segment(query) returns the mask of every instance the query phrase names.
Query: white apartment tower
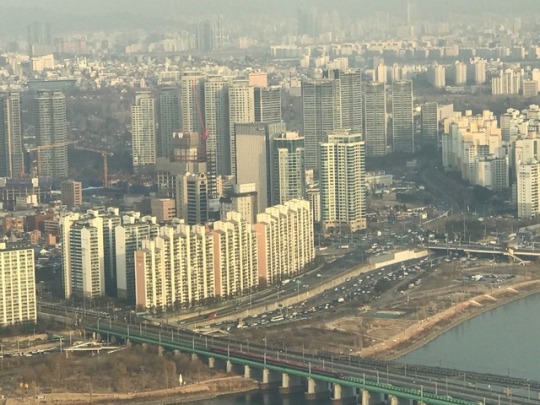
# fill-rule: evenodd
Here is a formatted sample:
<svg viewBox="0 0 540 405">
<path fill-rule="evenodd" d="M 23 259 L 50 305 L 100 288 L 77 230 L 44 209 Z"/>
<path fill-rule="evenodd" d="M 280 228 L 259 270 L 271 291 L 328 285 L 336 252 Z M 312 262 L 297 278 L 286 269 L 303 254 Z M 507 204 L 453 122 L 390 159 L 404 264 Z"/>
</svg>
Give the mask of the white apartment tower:
<svg viewBox="0 0 540 405">
<path fill-rule="evenodd" d="M 517 169 L 517 213 L 519 218 L 529 218 L 536 215 L 540 212 L 540 201 L 539 197 L 540 187 L 540 164 L 536 161 L 519 165 Z"/>
<path fill-rule="evenodd" d="M 247 291 L 258 286 L 258 278 L 256 234 L 251 225 L 244 220 L 239 213 L 229 212 L 225 220 L 215 222 L 213 235 L 214 247 L 214 267 L 215 295 L 224 298 L 230 298 Z"/>
<path fill-rule="evenodd" d="M 365 184 L 365 159 L 366 151 L 365 144 L 360 134 L 354 134 L 347 130 L 339 130 L 328 135 L 328 141 L 320 144 L 321 171 L 320 176 L 321 200 L 321 211 L 322 223 L 324 231 L 333 230 L 341 230 L 352 232 L 366 228 Z"/>
<path fill-rule="evenodd" d="M 136 92 L 135 99 L 135 103 L 131 108 L 132 130 L 132 159 L 134 170 L 139 170 L 145 167 L 155 165 L 156 161 L 156 126 L 155 101 L 151 92 L 147 91 Z"/>
<path fill-rule="evenodd" d="M 309 202 L 305 200 L 291 200 L 282 205 L 278 205 L 268 208 L 262 213 L 257 216 L 257 223 L 254 227 L 257 237 L 259 282 L 264 285 L 273 284 L 291 276 L 295 275 L 302 271 L 306 265 L 314 259 L 315 255 L 313 229 L 313 220 Z"/>
<path fill-rule="evenodd" d="M 237 162 L 236 143 L 235 124 L 250 123 L 255 122 L 254 91 L 254 87 L 249 85 L 249 80 L 234 80 L 229 87 L 229 123 L 230 145 L 231 171 L 231 175 L 236 175 Z"/>
<path fill-rule="evenodd" d="M 7 92 L 5 93 L 0 93 L 0 177 L 16 178 L 21 177 L 24 173 L 24 163 L 22 139 L 22 117 L 20 95 L 18 92 Z"/>
<path fill-rule="evenodd" d="M 73 297 L 86 300 L 92 300 L 105 296 L 105 259 L 103 237 L 103 219 L 93 215 L 82 217 L 76 213 L 71 213 L 61 218 L 60 223 L 62 235 L 62 243 L 64 267 L 64 290 L 66 299 Z"/>
<path fill-rule="evenodd" d="M 289 132 L 274 136 L 271 140 L 272 160 L 271 167 L 272 205 L 282 204 L 293 199 L 304 199 L 306 191 L 305 164 L 305 156 L 304 139 L 296 132 Z"/>
<path fill-rule="evenodd" d="M 164 310 L 176 309 L 203 303 L 208 299 L 214 297 L 213 246 L 212 234 L 206 230 L 205 226 L 198 225 L 191 227 L 183 223 L 160 227 L 158 235 L 151 239 L 144 240 L 134 256 L 136 277 L 136 306 L 141 309 L 160 308 Z"/>
<path fill-rule="evenodd" d="M 7 248 L 4 243 L 0 243 L 0 327 L 7 327 L 13 325 L 28 323 L 36 323 L 37 317 L 34 258 L 34 253 L 33 249 L 19 248 L 15 249 Z"/>
<path fill-rule="evenodd" d="M 66 99 L 63 93 L 58 90 L 53 91 L 43 90 L 39 90 L 34 98 L 34 113 L 36 134 L 37 146 L 44 147 L 49 147 L 40 151 L 40 155 L 38 171 L 38 175 L 44 177 L 67 178 L 68 174 L 67 133 L 66 104 Z M 57 145 L 52 148 L 51 145 Z"/>
</svg>

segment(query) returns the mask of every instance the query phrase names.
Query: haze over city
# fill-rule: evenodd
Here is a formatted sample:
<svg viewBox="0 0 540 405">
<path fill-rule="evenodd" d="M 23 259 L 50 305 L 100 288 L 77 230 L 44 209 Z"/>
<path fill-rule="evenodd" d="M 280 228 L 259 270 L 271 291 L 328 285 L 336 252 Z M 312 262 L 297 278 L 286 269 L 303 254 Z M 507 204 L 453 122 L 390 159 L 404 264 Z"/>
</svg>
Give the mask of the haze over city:
<svg viewBox="0 0 540 405">
<path fill-rule="evenodd" d="M 1 0 L 0 13 L 0 404 L 50 404 L 160 403 L 227 404 L 516 404 L 533 405 L 540 401 L 540 353 L 536 349 L 540 280 L 538 273 L 540 194 L 540 28 L 536 1 L 321 0 L 114 0 Z"/>
</svg>

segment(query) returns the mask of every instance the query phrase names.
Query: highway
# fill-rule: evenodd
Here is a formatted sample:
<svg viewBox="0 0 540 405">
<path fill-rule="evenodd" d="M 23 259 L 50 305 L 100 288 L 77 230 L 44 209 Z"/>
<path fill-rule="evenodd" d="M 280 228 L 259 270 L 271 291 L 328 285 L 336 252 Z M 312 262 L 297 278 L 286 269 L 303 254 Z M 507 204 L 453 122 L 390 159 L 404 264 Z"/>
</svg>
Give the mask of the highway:
<svg viewBox="0 0 540 405">
<path fill-rule="evenodd" d="M 141 337 L 164 343 L 180 343 L 189 348 L 230 353 L 231 357 L 251 359 L 258 358 L 260 362 L 266 361 L 288 365 L 299 365 L 304 368 L 320 369 L 342 374 L 348 377 L 393 385 L 397 387 L 415 388 L 424 392 L 490 404 L 518 404 L 527 405 L 538 404 L 540 382 L 531 381 L 503 376 L 487 375 L 447 369 L 408 365 L 360 358 L 355 356 L 339 356 L 327 353 L 314 354 L 293 352 L 271 346 L 265 341 L 265 345 L 248 343 L 201 335 L 191 331 L 145 324 L 129 324 L 121 322 L 113 322 L 109 319 L 88 318 L 83 321 L 86 328 L 102 330 L 102 339 L 108 331 L 117 335 L 130 336 L 134 339 Z"/>
</svg>

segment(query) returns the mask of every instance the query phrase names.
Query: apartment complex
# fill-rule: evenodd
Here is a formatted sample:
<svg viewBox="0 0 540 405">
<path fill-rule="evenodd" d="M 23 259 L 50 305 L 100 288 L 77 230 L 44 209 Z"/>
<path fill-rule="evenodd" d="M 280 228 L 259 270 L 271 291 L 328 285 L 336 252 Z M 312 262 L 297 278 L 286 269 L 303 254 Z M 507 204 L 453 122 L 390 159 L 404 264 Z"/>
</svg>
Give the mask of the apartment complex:
<svg viewBox="0 0 540 405">
<path fill-rule="evenodd" d="M 252 290 L 262 284 L 270 284 L 297 273 L 313 260 L 315 255 L 311 208 L 309 202 L 302 200 L 291 200 L 284 204 L 271 207 L 257 217 L 257 223 L 251 225 L 239 212 L 228 212 L 223 220 L 215 222 L 212 229 L 200 225 L 190 226 L 181 221 L 162 226 L 156 235 L 142 241 L 135 253 L 136 303 L 139 308 L 163 309 L 194 305 L 210 298 L 218 297 L 227 299 Z"/>
</svg>

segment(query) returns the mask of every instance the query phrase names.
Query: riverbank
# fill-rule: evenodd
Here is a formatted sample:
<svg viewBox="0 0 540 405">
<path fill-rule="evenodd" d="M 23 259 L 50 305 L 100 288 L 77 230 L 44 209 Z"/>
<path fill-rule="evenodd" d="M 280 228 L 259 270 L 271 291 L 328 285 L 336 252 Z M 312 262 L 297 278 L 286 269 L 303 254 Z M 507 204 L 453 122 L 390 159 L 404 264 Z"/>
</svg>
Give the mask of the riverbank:
<svg viewBox="0 0 540 405">
<path fill-rule="evenodd" d="M 408 327 L 403 331 L 385 341 L 358 351 L 356 354 L 367 357 L 375 357 L 388 360 L 395 360 L 423 346 L 462 323 L 479 315 L 498 307 L 540 292 L 540 280 L 532 280 L 503 286 L 475 296 L 454 305 L 446 310 L 419 321 Z"/>
<path fill-rule="evenodd" d="M 77 393 L 57 393 L 45 394 L 40 397 L 12 398 L 7 400 L 6 405 L 54 404 L 55 405 L 70 405 L 74 404 L 85 405 L 116 405 L 120 404 L 125 405 L 162 405 L 183 403 L 215 398 L 219 396 L 224 395 L 249 392 L 258 389 L 258 382 L 238 376 L 230 376 L 203 381 L 199 383 L 168 389 L 126 394 L 94 393 L 79 394 Z"/>
</svg>

